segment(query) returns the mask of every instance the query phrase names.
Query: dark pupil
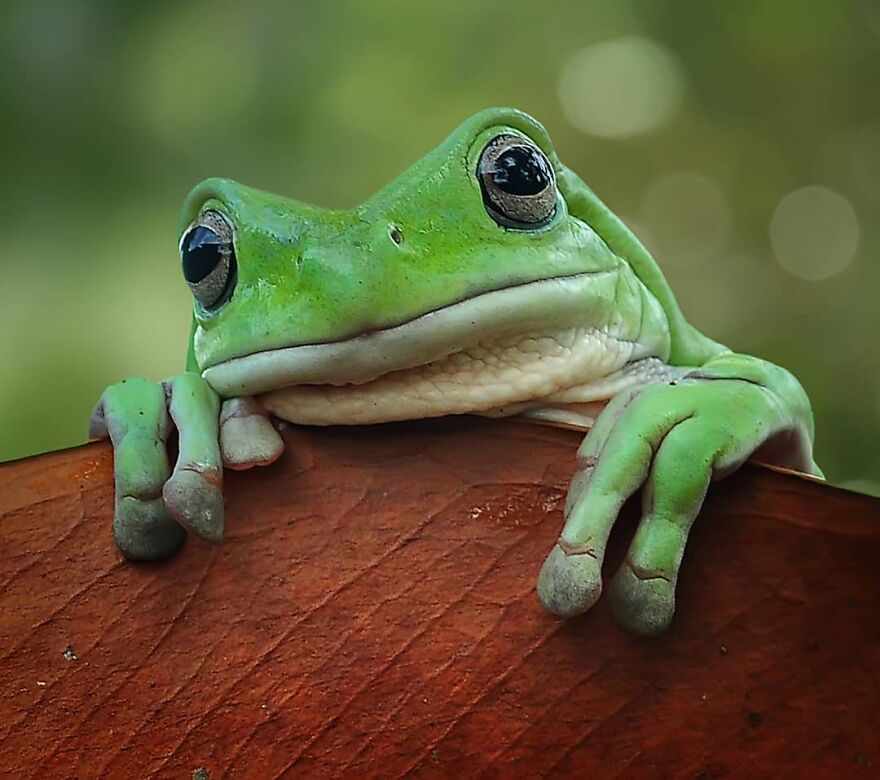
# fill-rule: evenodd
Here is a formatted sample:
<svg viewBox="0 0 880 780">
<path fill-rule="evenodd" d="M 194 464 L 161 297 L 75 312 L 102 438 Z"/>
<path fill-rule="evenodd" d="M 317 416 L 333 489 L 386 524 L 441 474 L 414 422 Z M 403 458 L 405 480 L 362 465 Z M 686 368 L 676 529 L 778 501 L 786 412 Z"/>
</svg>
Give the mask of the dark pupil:
<svg viewBox="0 0 880 780">
<path fill-rule="evenodd" d="M 204 226 L 196 226 L 185 238 L 182 247 L 182 262 L 185 279 L 190 283 L 196 284 L 210 274 L 221 260 L 221 249 L 224 244 L 223 239 L 212 230 Z"/>
<path fill-rule="evenodd" d="M 545 158 L 534 149 L 523 146 L 513 146 L 505 151 L 496 158 L 492 172 L 493 181 L 498 188 L 504 192 L 514 195 L 535 195 L 543 191 L 552 181 L 551 173 Z"/>
</svg>

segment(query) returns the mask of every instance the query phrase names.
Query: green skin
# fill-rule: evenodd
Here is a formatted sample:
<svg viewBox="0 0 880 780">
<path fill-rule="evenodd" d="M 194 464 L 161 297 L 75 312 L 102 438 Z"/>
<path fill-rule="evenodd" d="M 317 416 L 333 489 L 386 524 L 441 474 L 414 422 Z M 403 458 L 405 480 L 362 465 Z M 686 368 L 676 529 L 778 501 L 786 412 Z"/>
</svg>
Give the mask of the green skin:
<svg viewBox="0 0 880 780">
<path fill-rule="evenodd" d="M 478 342 L 491 345 L 513 335 L 536 336 L 571 326 L 650 344 L 641 352 L 583 380 L 588 387 L 616 378 L 648 355 L 664 371 L 613 387 L 578 452 L 579 469 L 569 490 L 563 531 L 540 571 L 537 588 L 542 605 L 562 617 L 586 612 L 602 592 L 601 567 L 607 539 L 625 499 L 643 487 L 643 516 L 625 561 L 608 585 L 613 612 L 624 628 L 653 635 L 669 626 L 674 612 L 676 581 L 689 530 L 710 484 L 751 458 L 821 475 L 812 458 L 813 421 L 808 397 L 791 373 L 755 357 L 733 353 L 687 324 L 659 268 L 635 237 L 574 173 L 559 162 L 546 131 L 531 117 L 511 109 L 489 109 L 470 118 L 444 142 L 364 204 L 349 211 L 327 211 L 220 179 L 206 180 L 189 193 L 182 210 L 182 234 L 208 210 L 222 214 L 232 227 L 237 276 L 229 299 L 211 310 L 196 299 L 186 372 L 160 383 L 134 378 L 107 388 L 92 415 L 91 437 L 110 436 L 114 447 L 116 488 L 115 537 L 122 554 L 133 560 L 158 560 L 179 550 L 187 527 L 213 542 L 223 538 L 222 468 L 245 468 L 274 461 L 284 448 L 269 415 L 314 424 L 356 423 L 467 412 L 503 415 L 542 408 L 536 384 L 507 395 L 504 381 L 492 403 L 476 400 L 486 383 L 479 371 L 456 381 L 460 395 L 422 397 L 395 413 L 377 401 L 366 406 L 387 410 L 365 417 L 335 394 L 381 387 L 388 374 L 399 378 L 385 394 L 404 393 L 419 363 L 399 345 L 412 342 L 423 363 L 442 359 Z M 477 172 L 481 151 L 499 134 L 515 134 L 539 147 L 555 172 L 556 212 L 547 223 L 530 230 L 500 225 L 486 210 Z M 443 325 L 474 300 L 493 302 L 463 330 Z M 585 280 L 574 309 L 552 297 L 569 289 L 568 280 Z M 164 443 L 173 425 L 179 433 L 179 457 L 172 471 Z M 322 416 L 294 413 L 319 397 L 330 400 Z M 506 302 L 523 312 L 514 335 Z M 278 370 L 276 357 L 290 353 L 294 362 Z M 382 347 L 397 332 L 409 340 Z M 528 375 L 540 378 L 544 357 Z M 590 342 L 597 354 L 607 348 Z"/>
</svg>

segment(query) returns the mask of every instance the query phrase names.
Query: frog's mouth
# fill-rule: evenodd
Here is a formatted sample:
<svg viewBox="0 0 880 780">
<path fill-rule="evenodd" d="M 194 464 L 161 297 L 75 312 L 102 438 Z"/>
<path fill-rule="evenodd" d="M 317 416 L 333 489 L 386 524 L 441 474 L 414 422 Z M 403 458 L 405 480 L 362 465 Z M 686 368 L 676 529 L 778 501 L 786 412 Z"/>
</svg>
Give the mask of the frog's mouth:
<svg viewBox="0 0 880 780">
<path fill-rule="evenodd" d="M 649 356 L 665 356 L 669 346 L 665 330 L 642 327 L 651 317 L 636 318 L 630 325 L 607 323 L 608 299 L 615 294 L 616 270 L 607 270 L 537 281 L 484 293 L 415 318 L 396 326 L 340 341 L 268 350 L 234 358 L 202 370 L 204 379 L 223 397 L 259 395 L 268 410 L 285 419 L 308 424 L 364 423 L 469 412 L 512 413 L 525 402 L 611 375 L 632 361 Z"/>
</svg>

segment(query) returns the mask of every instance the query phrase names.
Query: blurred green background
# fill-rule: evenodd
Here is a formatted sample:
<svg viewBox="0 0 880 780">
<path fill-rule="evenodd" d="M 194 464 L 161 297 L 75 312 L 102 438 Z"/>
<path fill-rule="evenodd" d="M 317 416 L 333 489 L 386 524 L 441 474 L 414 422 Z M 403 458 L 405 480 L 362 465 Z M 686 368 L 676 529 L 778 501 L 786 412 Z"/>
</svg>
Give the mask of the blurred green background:
<svg viewBox="0 0 880 780">
<path fill-rule="evenodd" d="M 505 103 L 527 110 L 548 126 L 560 155 L 630 224 L 656 255 L 691 322 L 717 340 L 783 364 L 799 375 L 815 402 L 818 458 L 832 481 L 880 494 L 880 351 L 877 346 L 880 297 L 880 4 L 870 1 L 804 3 L 798 0 L 603 2 L 404 2 L 107 2 L 58 0 L 0 3 L 0 356 L 0 461 L 82 442 L 90 409 L 105 385 L 134 374 L 159 379 L 183 368 L 191 298 L 180 274 L 176 252 L 177 208 L 190 187 L 205 176 L 222 175 L 323 206 L 344 207 L 358 203 L 431 148 L 473 111 Z"/>
</svg>

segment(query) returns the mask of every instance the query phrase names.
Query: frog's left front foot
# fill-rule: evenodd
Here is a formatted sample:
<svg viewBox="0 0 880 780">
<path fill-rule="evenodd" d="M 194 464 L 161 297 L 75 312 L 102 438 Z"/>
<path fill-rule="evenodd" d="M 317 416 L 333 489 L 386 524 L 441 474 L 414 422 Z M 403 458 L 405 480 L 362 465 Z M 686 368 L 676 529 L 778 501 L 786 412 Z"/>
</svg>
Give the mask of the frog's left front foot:
<svg viewBox="0 0 880 780">
<path fill-rule="evenodd" d="M 110 437 L 114 450 L 115 494 L 114 533 L 119 550 L 131 560 L 158 560 L 174 554 L 184 542 L 186 527 L 209 541 L 220 542 L 224 532 L 224 509 L 222 491 L 222 467 L 238 469 L 270 463 L 282 453 L 283 443 L 264 412 L 252 398 L 228 399 L 222 404 L 213 390 L 197 373 L 188 372 L 159 383 L 133 378 L 107 388 L 93 412 L 89 434 L 91 438 Z M 165 444 L 173 424 L 178 430 L 178 458 L 172 472 Z"/>
<path fill-rule="evenodd" d="M 625 560 L 610 584 L 611 606 L 618 623 L 639 634 L 657 634 L 669 627 L 675 608 L 675 586 L 689 530 L 703 502 L 710 481 L 732 472 L 754 453 L 763 461 L 819 474 L 811 456 L 812 421 L 808 401 L 799 384 L 784 370 L 747 356 L 725 355 L 675 383 L 649 386 L 617 397 L 608 405 L 578 451 L 580 469 L 572 483 L 565 509 L 566 524 L 558 542 L 545 562 L 538 579 L 538 597 L 546 608 L 562 617 L 586 612 L 602 592 L 601 567 L 610 530 L 624 502 L 644 483 L 642 517 Z"/>
</svg>

